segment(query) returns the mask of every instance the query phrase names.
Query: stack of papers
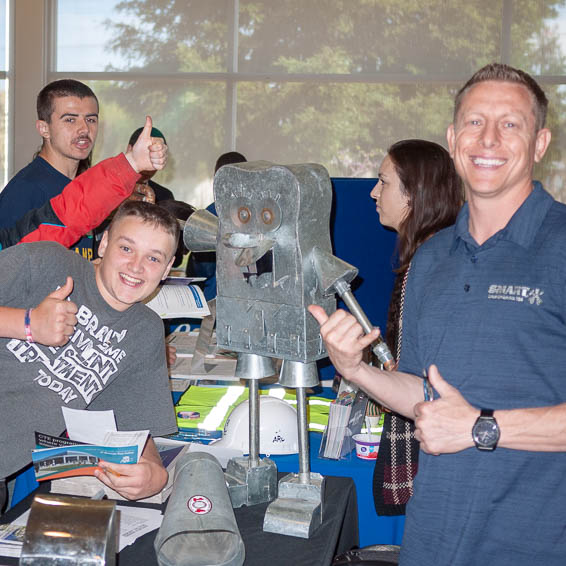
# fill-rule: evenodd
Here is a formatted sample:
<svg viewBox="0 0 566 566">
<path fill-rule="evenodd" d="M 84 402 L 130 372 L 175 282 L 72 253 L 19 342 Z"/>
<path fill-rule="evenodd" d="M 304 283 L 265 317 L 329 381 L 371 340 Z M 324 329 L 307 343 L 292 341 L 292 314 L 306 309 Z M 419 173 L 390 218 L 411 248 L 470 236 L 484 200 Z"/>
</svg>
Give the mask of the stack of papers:
<svg viewBox="0 0 566 566">
<path fill-rule="evenodd" d="M 323 454 L 325 458 L 340 459 L 344 439 L 350 415 L 353 398 L 349 394 L 346 398 L 336 403 L 330 404 L 329 423 L 326 432 L 326 441 Z"/>
<path fill-rule="evenodd" d="M 240 381 L 235 376 L 237 357 L 236 353 L 218 348 L 215 343 L 210 348 L 211 353 L 204 354 L 203 367 L 197 372 L 193 367 L 193 362 L 198 336 L 198 332 L 185 333 L 186 332 L 172 332 L 166 339 L 167 343 L 176 348 L 177 358 L 176 362 L 170 369 L 170 378 L 175 379 L 230 381 Z M 214 343 L 215 338 L 213 334 Z"/>
<path fill-rule="evenodd" d="M 360 390 L 340 393 L 338 397 L 330 405 L 328 424 L 325 430 L 321 444 L 319 455 L 320 457 L 332 459 L 339 459 L 351 452 L 354 447 L 352 436 L 360 432 L 365 414 L 368 400 L 367 396 Z"/>
<path fill-rule="evenodd" d="M 27 519 L 29 515 L 29 510 L 19 517 L 13 522 L 9 524 L 0 525 L 0 555 L 12 557 L 20 557 L 25 533 L 25 527 L 27 523 Z"/>
</svg>

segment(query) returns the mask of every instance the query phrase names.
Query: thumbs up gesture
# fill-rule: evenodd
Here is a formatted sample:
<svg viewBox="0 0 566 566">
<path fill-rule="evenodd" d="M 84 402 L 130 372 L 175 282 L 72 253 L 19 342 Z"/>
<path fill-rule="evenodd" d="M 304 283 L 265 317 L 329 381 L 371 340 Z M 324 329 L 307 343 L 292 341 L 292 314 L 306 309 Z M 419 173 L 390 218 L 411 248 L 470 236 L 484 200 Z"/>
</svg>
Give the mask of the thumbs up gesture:
<svg viewBox="0 0 566 566">
<path fill-rule="evenodd" d="M 134 146 L 126 152 L 126 157 L 134 170 L 139 173 L 146 171 L 162 170 L 166 166 L 168 149 L 162 138 L 151 138 L 152 124 L 152 120 L 150 116 L 146 116 L 146 121 L 143 130 Z"/>
<path fill-rule="evenodd" d="M 421 449 L 431 454 L 454 453 L 473 446 L 471 431 L 474 423 L 479 415 L 479 410 L 470 405 L 458 390 L 444 379 L 435 365 L 431 365 L 428 372 L 430 383 L 438 394 L 434 401 L 425 401 L 416 404 L 414 409 L 416 430 L 414 435 L 420 442 Z"/>
<path fill-rule="evenodd" d="M 61 346 L 67 343 L 69 339 L 74 333 L 74 328 L 77 322 L 76 314 L 78 310 L 76 304 L 67 299 L 72 292 L 73 288 L 73 279 L 69 276 L 63 286 L 49 294 L 36 308 L 32 309 L 30 316 L 30 324 L 33 341 L 48 346 Z"/>
</svg>

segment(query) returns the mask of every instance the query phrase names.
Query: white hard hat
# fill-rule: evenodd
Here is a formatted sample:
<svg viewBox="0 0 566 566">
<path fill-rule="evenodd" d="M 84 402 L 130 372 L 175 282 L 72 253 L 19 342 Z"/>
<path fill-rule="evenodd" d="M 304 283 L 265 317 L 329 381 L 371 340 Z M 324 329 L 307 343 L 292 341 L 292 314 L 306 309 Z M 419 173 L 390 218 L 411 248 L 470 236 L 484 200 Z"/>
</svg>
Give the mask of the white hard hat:
<svg viewBox="0 0 566 566">
<path fill-rule="evenodd" d="M 272 455 L 293 454 L 298 452 L 297 414 L 295 409 L 286 402 L 276 397 L 260 395 L 260 408 L 259 412 L 260 418 L 259 430 L 260 444 L 259 450 L 261 454 Z M 249 401 L 247 400 L 236 406 L 230 414 L 225 424 L 223 438 L 219 441 L 214 443 L 214 447 L 221 447 L 235 450 L 243 454 L 249 453 Z"/>
</svg>

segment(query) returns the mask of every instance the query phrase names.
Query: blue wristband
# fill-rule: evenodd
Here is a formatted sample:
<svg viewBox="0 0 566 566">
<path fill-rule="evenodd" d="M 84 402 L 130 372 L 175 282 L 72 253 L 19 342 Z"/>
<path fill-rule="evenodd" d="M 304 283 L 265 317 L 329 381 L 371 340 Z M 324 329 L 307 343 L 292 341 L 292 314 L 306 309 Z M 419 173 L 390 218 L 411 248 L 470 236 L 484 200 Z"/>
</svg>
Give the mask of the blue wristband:
<svg viewBox="0 0 566 566">
<path fill-rule="evenodd" d="M 29 344 L 34 342 L 31 331 L 31 325 L 30 316 L 32 308 L 25 310 L 24 322 L 24 326 L 25 330 L 26 340 Z"/>
</svg>

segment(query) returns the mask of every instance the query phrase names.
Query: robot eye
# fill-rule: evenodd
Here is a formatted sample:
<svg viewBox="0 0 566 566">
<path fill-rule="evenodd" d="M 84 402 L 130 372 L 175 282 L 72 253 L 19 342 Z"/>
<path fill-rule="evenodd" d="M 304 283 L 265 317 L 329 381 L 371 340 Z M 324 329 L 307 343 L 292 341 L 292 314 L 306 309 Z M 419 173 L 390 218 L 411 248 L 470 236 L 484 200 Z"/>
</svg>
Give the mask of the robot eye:
<svg viewBox="0 0 566 566">
<path fill-rule="evenodd" d="M 239 221 L 243 224 L 245 224 L 249 222 L 251 218 L 251 213 L 248 207 L 243 206 L 238 209 L 238 217 Z"/>
<path fill-rule="evenodd" d="M 263 208 L 261 212 L 261 218 L 264 223 L 265 224 L 270 225 L 273 223 L 274 219 L 274 215 L 273 211 L 267 208 Z"/>
</svg>

